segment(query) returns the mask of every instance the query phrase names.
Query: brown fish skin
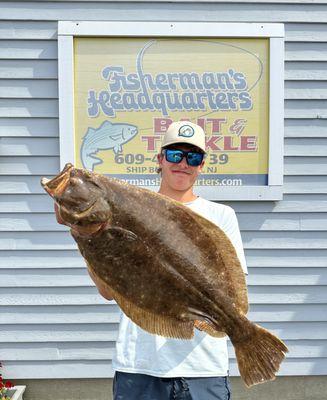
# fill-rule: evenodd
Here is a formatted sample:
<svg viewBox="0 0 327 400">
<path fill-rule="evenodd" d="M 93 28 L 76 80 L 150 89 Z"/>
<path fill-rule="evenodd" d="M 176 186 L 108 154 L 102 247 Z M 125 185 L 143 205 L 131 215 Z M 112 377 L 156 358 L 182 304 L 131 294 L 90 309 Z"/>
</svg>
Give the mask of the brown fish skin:
<svg viewBox="0 0 327 400">
<path fill-rule="evenodd" d="M 125 313 L 142 328 L 152 333 L 170 337 L 191 339 L 195 327 L 217 337 L 228 335 L 234 346 L 241 375 L 247 386 L 274 379 L 287 350 L 283 342 L 266 330 L 252 323 L 245 317 L 248 307 L 245 277 L 233 246 L 223 231 L 207 220 L 181 204 L 164 196 L 83 170 L 76 169 L 69 164 L 62 173 L 51 181 L 42 183 L 46 190 L 56 200 L 60 220 L 72 228 L 71 232 L 90 269 L 109 289 L 115 299 Z"/>
</svg>

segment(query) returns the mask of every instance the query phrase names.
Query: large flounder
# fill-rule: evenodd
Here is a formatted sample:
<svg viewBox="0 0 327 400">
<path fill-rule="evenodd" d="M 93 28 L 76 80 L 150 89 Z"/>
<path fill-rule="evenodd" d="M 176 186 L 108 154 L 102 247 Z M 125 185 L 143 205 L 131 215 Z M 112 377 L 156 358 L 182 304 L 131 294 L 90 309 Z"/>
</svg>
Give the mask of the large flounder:
<svg viewBox="0 0 327 400">
<path fill-rule="evenodd" d="M 63 171 L 52 180 L 42 179 L 42 185 L 55 201 L 58 222 L 71 226 L 71 233 L 90 269 L 108 289 L 126 315 L 143 329 L 151 333 L 173 338 L 192 339 L 195 327 L 217 337 L 228 335 L 233 343 L 241 376 L 247 386 L 274 379 L 287 350 L 285 344 L 265 329 L 249 321 L 246 317 L 248 305 L 245 277 L 233 246 L 224 232 L 212 223 L 181 204 L 165 196 L 129 185 L 121 181 L 84 170 L 75 168 L 68 163 Z"/>
</svg>

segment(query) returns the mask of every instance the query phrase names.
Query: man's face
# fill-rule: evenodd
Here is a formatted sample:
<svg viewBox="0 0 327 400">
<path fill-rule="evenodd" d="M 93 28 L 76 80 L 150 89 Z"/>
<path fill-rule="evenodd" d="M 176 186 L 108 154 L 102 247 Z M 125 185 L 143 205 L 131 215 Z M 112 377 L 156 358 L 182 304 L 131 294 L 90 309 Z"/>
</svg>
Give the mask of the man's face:
<svg viewBox="0 0 327 400">
<path fill-rule="evenodd" d="M 194 184 L 204 165 L 204 161 L 202 161 L 201 165 L 194 167 L 187 164 L 185 156 L 179 164 L 172 163 L 167 161 L 164 154 L 158 154 L 158 162 L 161 169 L 162 179 L 162 184 L 167 186 L 171 189 L 179 191 L 185 191 L 191 188 Z M 199 151 L 192 146 L 185 144 L 175 144 L 167 147 L 167 148 L 184 150 L 185 151 L 194 150 Z"/>
</svg>

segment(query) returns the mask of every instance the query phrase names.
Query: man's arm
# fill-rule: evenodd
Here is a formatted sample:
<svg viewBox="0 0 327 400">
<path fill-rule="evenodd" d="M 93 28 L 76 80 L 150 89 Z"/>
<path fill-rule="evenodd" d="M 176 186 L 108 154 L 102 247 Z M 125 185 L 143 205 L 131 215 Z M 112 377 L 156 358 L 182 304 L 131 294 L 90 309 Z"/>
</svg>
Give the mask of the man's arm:
<svg viewBox="0 0 327 400">
<path fill-rule="evenodd" d="M 91 278 L 97 287 L 98 290 L 101 296 L 108 300 L 113 300 L 113 297 L 108 288 L 93 272 L 91 269 L 91 268 L 88 267 L 88 272 Z"/>
<path fill-rule="evenodd" d="M 230 239 L 236 251 L 243 270 L 246 275 L 248 275 L 247 265 L 246 262 L 243 245 L 241 235 L 237 218 L 235 211 L 231 208 L 229 208 L 228 219 L 227 217 L 226 223 L 224 229 L 225 232 Z"/>
</svg>

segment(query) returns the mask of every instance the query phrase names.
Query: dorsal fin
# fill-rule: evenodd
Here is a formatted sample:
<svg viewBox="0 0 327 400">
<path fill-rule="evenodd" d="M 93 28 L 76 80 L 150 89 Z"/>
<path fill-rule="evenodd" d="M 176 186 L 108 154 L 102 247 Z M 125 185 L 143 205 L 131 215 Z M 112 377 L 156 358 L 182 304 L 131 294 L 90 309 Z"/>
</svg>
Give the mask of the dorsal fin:
<svg viewBox="0 0 327 400">
<path fill-rule="evenodd" d="M 222 332 L 223 331 L 218 331 L 208 322 L 197 320 L 195 320 L 194 323 L 194 327 L 201 331 L 203 331 L 210 335 L 211 336 L 219 338 L 226 336 L 226 333 Z"/>
</svg>

